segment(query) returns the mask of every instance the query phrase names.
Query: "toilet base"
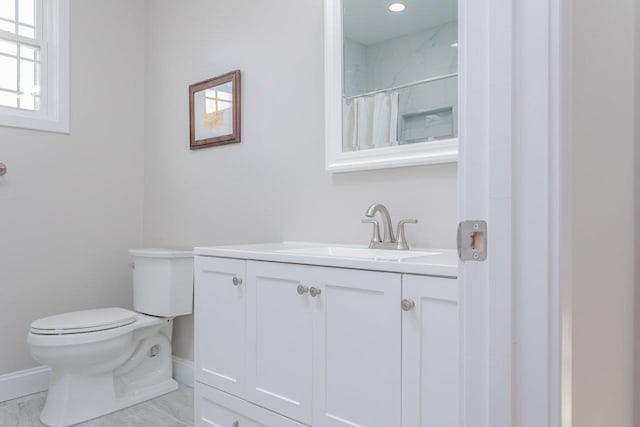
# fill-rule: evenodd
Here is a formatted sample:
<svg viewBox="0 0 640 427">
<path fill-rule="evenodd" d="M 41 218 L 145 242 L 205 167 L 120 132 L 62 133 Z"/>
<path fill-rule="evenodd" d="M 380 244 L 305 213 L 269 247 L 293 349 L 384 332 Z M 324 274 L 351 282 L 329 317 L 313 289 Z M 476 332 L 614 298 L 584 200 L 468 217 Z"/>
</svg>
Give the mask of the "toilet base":
<svg viewBox="0 0 640 427">
<path fill-rule="evenodd" d="M 38 346 L 34 344 L 37 337 L 32 337 L 32 353 L 42 362 L 52 367 L 48 393 L 40 419 L 45 425 L 53 427 L 65 427 L 105 415 L 176 390 L 179 384 L 172 379 L 171 336 L 173 319 L 147 317 L 131 325 L 128 331 L 123 328 L 118 335 L 91 343 L 78 344 L 74 346 L 52 345 L 48 347 Z"/>
<path fill-rule="evenodd" d="M 107 398 L 99 402 L 95 402 L 88 406 L 76 407 L 78 410 L 71 414 L 67 413 L 64 417 L 60 414 L 61 402 L 47 400 L 47 402 L 41 414 L 40 419 L 43 424 L 53 427 L 64 427 L 100 417 L 108 414 L 163 395 L 178 389 L 178 384 L 174 379 L 170 379 L 161 383 L 155 384 L 134 392 L 126 394 L 117 399 L 111 399 Z"/>
</svg>

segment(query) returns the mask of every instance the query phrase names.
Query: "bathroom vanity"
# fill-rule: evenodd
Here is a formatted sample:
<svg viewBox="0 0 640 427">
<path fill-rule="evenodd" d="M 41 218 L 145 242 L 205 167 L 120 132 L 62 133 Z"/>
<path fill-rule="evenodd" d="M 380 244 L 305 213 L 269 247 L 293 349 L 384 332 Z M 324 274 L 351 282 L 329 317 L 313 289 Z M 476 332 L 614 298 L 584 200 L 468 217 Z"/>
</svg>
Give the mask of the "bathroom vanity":
<svg viewBox="0 0 640 427">
<path fill-rule="evenodd" d="M 195 426 L 254 427 L 324 426 L 411 427 L 429 425 L 445 427 L 458 425 L 459 358 L 457 259 L 455 251 L 397 251 L 319 244 L 282 243 L 270 244 L 195 248 Z"/>
</svg>

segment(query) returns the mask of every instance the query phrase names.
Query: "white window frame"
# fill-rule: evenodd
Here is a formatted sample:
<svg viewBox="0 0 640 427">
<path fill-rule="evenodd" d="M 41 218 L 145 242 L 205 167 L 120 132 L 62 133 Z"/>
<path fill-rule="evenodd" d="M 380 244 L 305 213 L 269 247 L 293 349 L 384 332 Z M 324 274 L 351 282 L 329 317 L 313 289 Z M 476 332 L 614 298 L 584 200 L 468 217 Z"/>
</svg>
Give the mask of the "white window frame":
<svg viewBox="0 0 640 427">
<path fill-rule="evenodd" d="M 42 26 L 41 74 L 42 78 L 40 84 L 41 92 L 40 111 L 34 111 L 0 106 L 0 126 L 12 127 L 61 133 L 69 133 L 69 0 L 43 0 L 41 12 Z"/>
</svg>

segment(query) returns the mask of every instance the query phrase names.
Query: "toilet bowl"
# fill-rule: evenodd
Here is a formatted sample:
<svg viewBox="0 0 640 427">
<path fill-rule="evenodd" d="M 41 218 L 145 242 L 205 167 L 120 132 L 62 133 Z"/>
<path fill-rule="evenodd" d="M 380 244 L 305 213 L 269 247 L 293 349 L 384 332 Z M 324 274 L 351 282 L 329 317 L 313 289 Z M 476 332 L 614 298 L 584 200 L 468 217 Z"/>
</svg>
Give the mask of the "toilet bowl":
<svg viewBox="0 0 640 427">
<path fill-rule="evenodd" d="M 164 315 L 151 315 L 120 308 L 105 308 L 64 313 L 33 321 L 27 339 L 33 359 L 51 368 L 50 384 L 45 405 L 40 417 L 41 421 L 48 426 L 68 426 L 107 414 L 175 390 L 179 386 L 172 377 L 171 337 L 174 316 L 191 313 L 191 305 L 175 306 L 176 292 L 184 299 L 192 300 L 192 253 L 154 249 L 150 250 L 138 250 L 134 256 L 148 258 L 134 264 L 138 270 L 134 276 L 134 287 L 143 286 L 145 290 L 135 292 L 134 308 L 149 307 L 149 302 Z M 159 278 L 159 270 L 168 275 L 166 280 Z"/>
</svg>

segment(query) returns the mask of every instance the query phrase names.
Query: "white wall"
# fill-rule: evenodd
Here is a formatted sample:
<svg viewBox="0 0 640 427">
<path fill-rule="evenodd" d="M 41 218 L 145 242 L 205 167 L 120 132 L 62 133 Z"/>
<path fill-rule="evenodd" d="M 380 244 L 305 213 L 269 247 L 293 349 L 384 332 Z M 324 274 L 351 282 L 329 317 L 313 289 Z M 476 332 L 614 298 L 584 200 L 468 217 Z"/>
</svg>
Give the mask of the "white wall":
<svg viewBox="0 0 640 427">
<path fill-rule="evenodd" d="M 0 127 L 0 160 L 8 165 L 8 174 L 0 180 L 0 351 L 0 374 L 26 369 L 38 365 L 30 357 L 26 339 L 30 324 L 34 319 L 60 312 L 106 306 L 131 306 L 131 282 L 126 249 L 142 245 L 143 142 L 144 138 L 143 115 L 144 29 L 143 0 L 71 0 L 71 95 L 70 135 L 63 135 Z"/>
<path fill-rule="evenodd" d="M 273 0 L 268 2 L 244 0 L 192 0 L 188 2 L 156 0 L 146 2 L 146 76 L 144 245 L 186 248 L 196 246 L 286 240 L 302 240 L 369 243 L 371 228 L 359 222 L 369 203 L 382 202 L 388 206 L 394 219 L 417 217 L 421 223 L 407 229 L 410 245 L 453 248 L 457 221 L 456 166 L 452 164 L 332 175 L 324 171 L 323 98 L 323 0 Z M 242 70 L 243 108 L 243 143 L 194 151 L 188 150 L 188 85 L 233 70 Z M 189 359 L 193 356 L 192 318 L 176 321 L 174 348 L 175 355 Z"/>
<path fill-rule="evenodd" d="M 581 427 L 599 427 L 603 426 L 632 427 L 633 423 L 634 307 L 634 247 L 633 242 L 634 216 L 634 118 L 634 93 L 637 83 L 633 67 L 638 45 L 634 45 L 635 2 L 631 0 L 604 2 L 597 0 L 573 0 L 572 54 L 573 162 L 573 266 L 573 383 L 573 425 Z"/>
</svg>

